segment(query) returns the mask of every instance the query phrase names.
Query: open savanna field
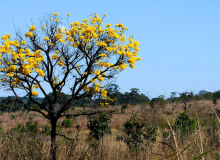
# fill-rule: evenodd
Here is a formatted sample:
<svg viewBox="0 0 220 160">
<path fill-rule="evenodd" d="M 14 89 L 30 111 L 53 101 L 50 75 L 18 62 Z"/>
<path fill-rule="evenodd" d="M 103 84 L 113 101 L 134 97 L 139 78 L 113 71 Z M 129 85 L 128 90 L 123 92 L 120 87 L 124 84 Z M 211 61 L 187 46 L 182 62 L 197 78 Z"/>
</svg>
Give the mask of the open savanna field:
<svg viewBox="0 0 220 160">
<path fill-rule="evenodd" d="M 163 110 L 158 108 L 153 109 L 152 110 L 148 104 L 140 105 L 131 105 L 126 109 L 124 113 L 119 112 L 112 115 L 110 123 L 112 133 L 109 135 L 105 135 L 103 139 L 103 148 L 102 153 L 103 159 L 115 159 L 119 160 L 124 159 L 141 159 L 145 160 L 160 159 L 180 159 L 184 160 L 189 159 L 220 159 L 220 122 L 218 118 L 219 113 L 217 108 L 220 108 L 220 104 L 213 105 L 211 101 L 195 101 L 187 104 L 187 110 L 184 112 L 182 103 L 178 103 L 173 112 L 173 114 L 168 114 L 172 109 L 172 104 L 167 104 Z M 0 118 L 1 127 L 0 138 L 0 159 L 49 159 L 50 155 L 50 137 L 48 133 L 50 124 L 43 116 L 35 112 L 19 111 L 20 112 L 8 113 L 3 112 Z M 58 150 L 57 151 L 57 159 L 61 160 L 66 159 L 99 159 L 101 150 L 100 146 L 100 142 L 88 136 L 90 131 L 87 128 L 88 116 L 80 116 L 78 117 L 72 117 L 73 125 L 69 128 L 62 127 L 61 123 L 64 117 L 58 121 L 59 133 L 71 139 L 70 141 L 61 136 L 57 137 Z M 148 125 L 156 128 L 156 140 L 141 143 L 137 155 L 135 150 L 129 149 L 123 138 L 125 134 L 123 131 L 123 125 L 127 119 L 131 117 L 132 113 L 136 113 L 143 119 L 147 121 Z M 189 116 L 190 119 L 195 119 L 196 124 L 193 130 L 184 132 L 179 129 L 175 129 L 176 119 L 183 113 Z M 69 112 L 79 112 L 83 108 L 75 108 L 75 110 Z M 120 111 L 120 106 L 110 108 L 113 110 L 117 107 Z"/>
</svg>

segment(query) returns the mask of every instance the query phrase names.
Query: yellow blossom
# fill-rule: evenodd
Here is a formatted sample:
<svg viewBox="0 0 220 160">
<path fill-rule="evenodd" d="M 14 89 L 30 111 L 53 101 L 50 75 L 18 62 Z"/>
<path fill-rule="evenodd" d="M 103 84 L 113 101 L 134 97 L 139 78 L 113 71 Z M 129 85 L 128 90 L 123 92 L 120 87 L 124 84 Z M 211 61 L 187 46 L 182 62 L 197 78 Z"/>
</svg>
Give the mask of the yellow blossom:
<svg viewBox="0 0 220 160">
<path fill-rule="evenodd" d="M 83 89 L 88 92 L 89 90 L 89 88 L 86 84 L 86 87 L 85 85 Z"/>
<path fill-rule="evenodd" d="M 39 85 L 38 84 L 34 84 L 34 85 L 35 88 L 39 88 Z"/>
<path fill-rule="evenodd" d="M 37 73 L 38 74 L 43 77 L 45 76 L 45 75 L 42 69 L 40 69 L 36 68 L 35 70 Z"/>
<path fill-rule="evenodd" d="M 53 81 L 53 85 L 57 85 L 57 82 L 55 81 Z"/>
<path fill-rule="evenodd" d="M 34 34 L 30 32 L 26 32 L 25 35 L 27 37 L 33 37 Z"/>
<path fill-rule="evenodd" d="M 108 98 L 107 97 L 107 92 L 104 88 L 102 91 L 101 89 L 101 95 L 103 98 L 104 99 Z"/>
<path fill-rule="evenodd" d="M 100 88 L 101 84 L 97 83 L 96 83 L 94 88 L 93 91 L 95 93 L 96 93 L 100 92 Z"/>
<path fill-rule="evenodd" d="M 45 42 L 46 41 L 49 41 L 49 37 L 44 37 Z"/>
<path fill-rule="evenodd" d="M 26 45 L 26 41 L 23 41 L 22 39 L 21 44 L 25 46 Z"/>
<path fill-rule="evenodd" d="M 100 75 L 100 70 L 97 70 L 92 72 L 93 73 L 96 75 Z"/>
<path fill-rule="evenodd" d="M 91 79 L 89 80 L 93 83 L 96 79 Z"/>
<path fill-rule="evenodd" d="M 53 13 L 53 15 L 58 16 L 59 16 L 59 13 Z"/>
<path fill-rule="evenodd" d="M 64 45 L 65 41 L 64 39 L 63 39 L 59 39 L 58 41 L 63 43 Z"/>
<path fill-rule="evenodd" d="M 107 24 L 106 27 L 110 27 L 111 25 L 112 24 Z"/>
<path fill-rule="evenodd" d="M 98 80 L 101 82 L 105 79 L 101 76 L 98 76 Z"/>
<path fill-rule="evenodd" d="M 52 59 L 55 60 L 56 60 L 58 56 L 56 55 L 58 54 L 53 54 Z"/>
<path fill-rule="evenodd" d="M 36 26 L 34 25 L 32 25 L 29 30 L 31 33 L 31 31 L 35 31 L 36 30 Z"/>
<path fill-rule="evenodd" d="M 36 91 L 32 91 L 32 95 L 35 96 L 37 96 L 38 93 Z"/>
</svg>

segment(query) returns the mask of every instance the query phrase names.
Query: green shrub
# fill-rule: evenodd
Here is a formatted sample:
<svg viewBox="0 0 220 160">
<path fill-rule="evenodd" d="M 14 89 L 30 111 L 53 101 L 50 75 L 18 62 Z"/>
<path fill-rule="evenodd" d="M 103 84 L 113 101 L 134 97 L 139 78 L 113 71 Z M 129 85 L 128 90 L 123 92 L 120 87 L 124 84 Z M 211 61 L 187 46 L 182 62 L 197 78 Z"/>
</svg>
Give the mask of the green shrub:
<svg viewBox="0 0 220 160">
<path fill-rule="evenodd" d="M 43 128 L 42 133 L 46 135 L 50 135 L 51 128 L 52 127 L 46 124 Z"/>
<path fill-rule="evenodd" d="M 125 109 L 128 108 L 128 103 L 126 101 L 121 107 L 121 112 L 124 113 L 125 113 Z"/>
<path fill-rule="evenodd" d="M 139 115 L 135 113 L 129 118 L 131 119 L 126 120 L 126 121 L 123 126 L 124 128 L 123 130 L 125 134 L 124 140 L 129 147 L 129 148 L 137 150 L 138 149 L 140 144 L 144 143 L 153 142 L 156 140 L 156 128 L 151 126 L 147 123 L 147 121 L 140 117 L 139 116 Z"/>
<path fill-rule="evenodd" d="M 64 119 L 61 124 L 62 127 L 69 128 L 73 125 L 73 122 L 69 119 Z"/>
<path fill-rule="evenodd" d="M 119 109 L 117 108 L 115 108 L 114 111 L 114 113 L 119 113 Z"/>
<path fill-rule="evenodd" d="M 36 109 L 39 110 L 41 108 L 36 104 L 35 103 L 32 107 L 32 109 Z"/>
<path fill-rule="evenodd" d="M 170 133 L 168 131 L 164 131 L 162 137 L 163 135 L 163 139 L 165 139 L 169 137 Z"/>
<path fill-rule="evenodd" d="M 212 101 L 214 105 L 217 104 L 217 98 L 214 98 Z"/>
<path fill-rule="evenodd" d="M 126 120 L 126 121 L 123 126 L 124 128 L 123 130 L 125 134 L 124 138 L 124 142 L 126 143 L 130 150 L 134 152 L 137 160 L 138 158 L 138 152 L 141 152 L 139 151 L 144 150 L 144 147 L 147 146 L 151 143 L 149 142 L 155 142 L 156 140 L 156 128 L 152 126 L 149 125 L 146 120 L 140 117 L 139 116 L 138 114 L 134 113 L 133 113 L 130 118 L 131 119 Z M 141 147 L 142 145 L 143 147 Z"/>
<path fill-rule="evenodd" d="M 175 131 L 178 131 L 176 132 L 180 134 L 179 138 L 180 137 L 183 141 L 183 137 L 187 136 L 187 137 L 193 133 L 194 131 L 195 133 L 196 125 L 197 123 L 195 119 L 190 119 L 188 115 L 184 113 L 180 115 L 179 115 L 175 121 L 175 125 L 173 127 Z"/>
<path fill-rule="evenodd" d="M 87 125 L 88 129 L 90 129 L 90 135 L 92 135 L 95 139 L 99 140 L 100 138 L 104 136 L 104 134 L 111 134 L 111 127 L 109 125 L 110 117 L 107 113 L 103 112 L 104 113 L 100 113 L 98 116 L 94 116 L 90 118 L 92 119 L 89 121 Z"/>
<path fill-rule="evenodd" d="M 10 131 L 11 131 L 14 132 L 12 131 L 17 132 L 25 132 L 25 130 L 26 130 L 24 125 L 20 123 L 19 124 L 13 127 L 12 127 Z"/>
<path fill-rule="evenodd" d="M 29 121 L 32 121 L 33 119 L 33 117 L 31 115 L 29 118 Z"/>
<path fill-rule="evenodd" d="M 37 121 L 33 122 L 34 121 L 29 121 L 27 122 L 25 128 L 26 126 L 26 131 L 35 133 L 39 132 L 39 129 L 40 127 Z"/>
<path fill-rule="evenodd" d="M 3 128 L 1 124 L 0 127 L 0 132 L 3 132 Z"/>
<path fill-rule="evenodd" d="M 24 116 L 24 113 L 19 113 L 20 118 L 21 117 Z"/>
<path fill-rule="evenodd" d="M 12 120 L 15 119 L 16 116 L 15 115 L 11 115 L 8 117 Z"/>
</svg>

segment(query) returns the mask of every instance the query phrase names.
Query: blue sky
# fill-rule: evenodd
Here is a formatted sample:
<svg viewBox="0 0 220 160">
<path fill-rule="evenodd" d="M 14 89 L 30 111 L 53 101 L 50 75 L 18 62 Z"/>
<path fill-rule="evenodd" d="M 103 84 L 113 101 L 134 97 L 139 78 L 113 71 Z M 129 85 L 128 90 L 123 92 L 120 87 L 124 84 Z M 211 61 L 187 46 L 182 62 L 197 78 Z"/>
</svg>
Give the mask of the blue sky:
<svg viewBox="0 0 220 160">
<path fill-rule="evenodd" d="M 96 13 L 99 15 L 107 14 L 104 22 L 114 24 L 119 22 L 124 24 L 128 29 L 126 36 L 136 34 L 134 39 L 140 41 L 140 47 L 139 56 L 143 59 L 136 63 L 136 69 L 129 68 L 117 75 L 116 83 L 120 86 L 122 92 L 129 92 L 131 88 L 139 88 L 141 92 L 147 94 L 151 98 L 163 95 L 170 96 L 170 92 L 179 92 L 190 91 L 197 92 L 201 90 L 214 91 L 220 89 L 220 75 L 219 77 L 220 59 L 220 1 L 216 0 L 211 0 L 207 1 L 203 0 L 180 0 L 176 1 L 170 0 L 139 0 L 135 1 L 131 0 L 83 0 L 79 1 L 73 0 L 43 0 L 34 1 L 30 0 L 14 1 L 1 1 L 0 12 L 0 24 L 1 22 L 0 36 L 9 33 L 14 37 L 14 27 L 18 27 L 25 32 L 32 23 L 37 21 L 48 13 L 59 12 L 61 16 L 65 17 L 69 13 L 71 14 L 69 21 L 81 21 L 86 18 L 89 18 L 91 14 Z M 12 95 L 12 93 L 4 91 L 0 88 L 0 96 Z"/>
</svg>

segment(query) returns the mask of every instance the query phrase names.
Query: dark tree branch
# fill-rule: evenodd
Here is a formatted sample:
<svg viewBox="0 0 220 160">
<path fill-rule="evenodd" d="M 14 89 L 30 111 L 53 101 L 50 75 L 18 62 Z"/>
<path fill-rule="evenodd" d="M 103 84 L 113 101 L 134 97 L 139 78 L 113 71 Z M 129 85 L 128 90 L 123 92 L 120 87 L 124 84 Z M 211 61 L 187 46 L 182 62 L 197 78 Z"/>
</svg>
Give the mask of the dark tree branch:
<svg viewBox="0 0 220 160">
<path fill-rule="evenodd" d="M 57 136 L 59 136 L 63 137 L 68 140 L 75 140 L 70 138 L 69 138 L 64 135 L 60 134 L 57 134 Z"/>
</svg>

